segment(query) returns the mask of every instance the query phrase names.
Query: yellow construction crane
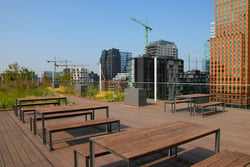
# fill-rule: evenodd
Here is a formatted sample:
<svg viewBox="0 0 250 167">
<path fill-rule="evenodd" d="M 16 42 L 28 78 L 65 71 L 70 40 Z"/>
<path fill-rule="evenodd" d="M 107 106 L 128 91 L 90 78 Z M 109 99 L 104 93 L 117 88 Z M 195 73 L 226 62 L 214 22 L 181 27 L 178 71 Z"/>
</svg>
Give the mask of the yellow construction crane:
<svg viewBox="0 0 250 167">
<path fill-rule="evenodd" d="M 137 23 L 141 25 L 145 28 L 145 47 L 149 46 L 148 45 L 148 35 L 149 29 L 151 32 L 152 28 L 147 25 L 147 23 L 144 23 L 132 17 L 130 17 L 130 19 Z"/>
</svg>

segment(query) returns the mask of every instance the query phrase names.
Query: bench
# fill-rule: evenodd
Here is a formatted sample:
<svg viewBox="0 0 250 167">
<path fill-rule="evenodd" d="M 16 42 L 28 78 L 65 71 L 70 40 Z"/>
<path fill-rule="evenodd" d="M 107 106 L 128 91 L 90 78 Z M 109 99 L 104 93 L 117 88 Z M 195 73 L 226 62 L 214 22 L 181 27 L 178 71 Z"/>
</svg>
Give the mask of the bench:
<svg viewBox="0 0 250 167">
<path fill-rule="evenodd" d="M 90 118 L 92 121 L 93 117 L 93 112 L 91 111 L 77 111 L 79 112 L 64 113 L 60 113 L 48 115 L 44 115 L 44 118 L 45 120 L 50 119 L 55 119 L 69 117 L 84 115 L 85 115 L 85 121 L 87 120 L 87 116 L 90 115 Z M 33 121 L 31 116 L 30 118 L 30 130 L 32 131 L 34 123 L 33 124 L 34 119 Z M 36 118 L 37 121 L 42 120 L 42 116 L 41 115 L 37 115 Z"/>
<path fill-rule="evenodd" d="M 19 112 L 20 116 L 20 120 L 24 123 L 24 113 L 27 112 L 34 112 L 35 108 L 33 108 L 33 106 L 46 105 L 58 105 L 61 103 L 58 101 L 52 101 L 48 102 L 43 102 L 29 103 L 19 104 L 16 106 L 15 107 L 18 113 L 18 109 L 20 113 Z M 25 107 L 27 108 L 22 108 Z"/>
<path fill-rule="evenodd" d="M 250 165 L 250 155 L 245 154 L 240 152 L 227 150 L 225 150 L 212 156 L 193 165 L 192 167 L 199 167 L 216 166 L 222 166 L 239 167 L 244 167 L 248 165 Z"/>
<path fill-rule="evenodd" d="M 74 149 L 74 167 L 78 167 L 79 165 L 78 160 L 79 158 L 78 159 L 78 154 L 82 155 L 85 159 L 85 166 L 88 167 L 89 167 L 90 156 L 90 152 L 89 145 L 88 143 L 84 143 L 86 144 L 82 144 L 78 146 Z M 97 145 L 95 145 L 95 157 L 99 157 L 105 155 L 110 154 L 110 152 L 104 149 Z"/>
<path fill-rule="evenodd" d="M 189 109 L 191 114 L 192 105 L 192 101 L 194 100 L 189 99 L 185 99 L 183 100 L 169 101 L 165 101 L 164 104 L 164 112 L 166 112 L 166 104 L 171 104 L 171 110 L 173 114 L 174 112 L 175 111 L 173 105 L 174 107 L 175 102 L 176 104 L 179 103 L 188 103 L 188 111 Z"/>
<path fill-rule="evenodd" d="M 120 131 L 120 120 L 112 118 L 104 118 L 106 119 L 101 119 L 85 121 L 69 123 L 62 124 L 56 125 L 47 126 L 47 127 L 43 129 L 43 136 L 44 144 L 46 144 L 47 133 L 48 131 L 49 137 L 49 150 L 53 150 L 52 145 L 52 133 L 57 132 L 74 129 L 80 128 L 84 128 L 89 127 L 100 125 L 107 125 L 106 130 L 107 132 L 112 133 L 112 128 L 111 124 L 114 123 L 118 124 L 117 125 L 117 130 Z"/>
<path fill-rule="evenodd" d="M 211 112 L 216 112 L 217 109 L 216 106 L 223 105 L 223 112 L 225 112 L 225 103 L 223 102 L 210 102 L 206 103 L 198 104 L 195 106 L 202 109 L 202 116 L 204 116 L 204 108 L 209 107 L 213 106 L 211 107 L 213 107 L 213 111 Z M 206 113 L 208 113 L 207 111 Z"/>
</svg>

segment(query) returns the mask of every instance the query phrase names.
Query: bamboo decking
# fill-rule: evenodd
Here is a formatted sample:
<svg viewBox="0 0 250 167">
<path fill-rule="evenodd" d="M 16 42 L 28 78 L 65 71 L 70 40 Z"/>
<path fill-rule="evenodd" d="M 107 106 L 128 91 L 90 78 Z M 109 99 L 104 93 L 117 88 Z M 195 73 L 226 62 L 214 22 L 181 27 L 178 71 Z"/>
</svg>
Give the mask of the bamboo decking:
<svg viewBox="0 0 250 167">
<path fill-rule="evenodd" d="M 157 102 L 156 104 L 148 100 L 149 104 L 146 106 L 138 107 L 125 105 L 124 102 L 108 102 L 93 101 L 88 99 L 70 96 L 66 97 L 69 101 L 73 101 L 77 104 L 85 104 L 89 103 L 104 104 L 109 106 L 110 117 L 116 118 L 121 120 L 121 131 L 126 131 L 137 128 L 149 127 L 155 125 L 167 122 L 181 121 L 188 121 L 222 129 L 221 130 L 221 145 L 220 150 L 228 149 L 245 153 L 250 155 L 250 114 L 249 110 L 232 109 L 226 108 L 226 112 L 210 115 L 204 118 L 200 116 L 190 116 L 188 112 L 182 111 L 178 111 L 175 113 L 167 112 L 163 112 L 164 104 L 163 102 Z M 52 166 L 64 167 L 73 166 L 73 151 L 75 147 L 80 144 L 88 141 L 88 137 L 94 132 L 99 133 L 104 133 L 100 128 L 87 128 L 83 130 L 73 130 L 69 132 L 60 132 L 55 135 L 54 139 L 57 143 L 62 135 L 64 139 L 73 135 L 86 134 L 86 138 L 82 138 L 78 140 L 74 141 L 59 142 L 54 145 L 55 150 L 50 152 L 38 137 L 33 135 L 29 129 L 29 124 L 28 120 L 23 125 L 15 115 L 13 111 L 1 111 L 0 116 L 0 166 Z M 163 163 L 156 166 L 190 166 L 214 154 L 214 136 L 211 136 L 186 144 L 180 146 L 178 151 L 182 151 L 182 152 L 177 160 L 173 159 L 167 160 Z M 96 158 L 96 165 L 99 166 L 111 167 L 116 166 L 127 166 L 127 163 L 120 158 L 113 155 L 104 155 L 106 156 Z M 52 125 L 74 121 L 84 120 L 84 118 L 80 116 L 78 117 L 65 118 L 54 120 L 48 120 L 48 125 Z M 157 158 L 164 158 L 164 152 L 148 156 L 138 161 L 138 164 L 143 164 Z M 96 112 L 96 118 L 105 118 L 105 112 Z M 84 166 L 84 159 L 79 156 L 79 165 Z M 171 105 L 167 105 L 168 111 Z M 38 131 L 42 126 L 38 125 Z M 177 106 L 181 108 L 181 104 Z M 38 134 L 42 132 L 39 130 Z M 182 105 L 186 107 L 186 104 Z"/>
</svg>

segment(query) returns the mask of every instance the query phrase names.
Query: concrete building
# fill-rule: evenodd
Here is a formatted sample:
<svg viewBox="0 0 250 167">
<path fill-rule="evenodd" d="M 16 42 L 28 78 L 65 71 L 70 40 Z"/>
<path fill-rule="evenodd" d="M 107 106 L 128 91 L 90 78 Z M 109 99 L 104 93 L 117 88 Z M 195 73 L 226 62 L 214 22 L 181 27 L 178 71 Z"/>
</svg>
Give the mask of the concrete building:
<svg viewBox="0 0 250 167">
<path fill-rule="evenodd" d="M 200 93 L 209 94 L 209 72 L 202 71 L 195 69 L 190 71 L 184 72 L 183 81 L 184 85 L 183 86 L 183 94 L 187 94 Z"/>
<path fill-rule="evenodd" d="M 245 108 L 249 108 L 250 102 L 250 87 L 246 85 L 250 85 L 250 54 L 249 50 L 250 42 L 249 34 L 250 30 L 249 28 L 250 22 L 249 23 L 250 14 L 249 16 L 250 7 L 249 9 L 250 1 L 248 0 L 222 0 L 215 0 L 215 37 L 210 39 L 210 94 L 213 95 L 212 101 L 223 101 L 229 106 Z"/>
<path fill-rule="evenodd" d="M 178 58 L 178 51 L 177 47 L 174 42 L 171 42 L 163 40 L 158 40 L 160 41 L 151 42 L 146 48 L 146 54 L 148 55 L 162 57 L 166 57 L 170 56 L 171 57 Z"/>
<path fill-rule="evenodd" d="M 119 50 L 119 49 L 112 48 L 112 49 L 107 50 L 103 50 L 102 53 L 100 60 L 101 65 L 102 67 L 102 71 L 104 75 L 106 81 L 107 80 L 112 80 L 116 75 L 116 74 L 121 72 L 121 56 Z"/>
<path fill-rule="evenodd" d="M 89 70 L 85 68 L 70 68 L 70 71 L 71 83 L 75 85 L 78 84 L 82 85 L 83 84 L 89 84 L 91 81 L 89 77 Z"/>
<path fill-rule="evenodd" d="M 184 63 L 183 60 L 174 58 L 174 57 L 162 57 L 157 59 L 157 82 L 158 86 L 157 93 L 157 99 L 173 99 L 175 95 L 183 94 L 182 93 L 182 85 L 177 84 L 177 83 L 182 82 L 183 74 Z M 142 57 L 133 58 L 132 63 L 133 64 L 132 68 L 132 73 L 134 85 L 137 88 L 145 88 L 147 93 L 147 97 L 150 98 L 154 98 L 154 56 L 145 55 Z"/>
</svg>

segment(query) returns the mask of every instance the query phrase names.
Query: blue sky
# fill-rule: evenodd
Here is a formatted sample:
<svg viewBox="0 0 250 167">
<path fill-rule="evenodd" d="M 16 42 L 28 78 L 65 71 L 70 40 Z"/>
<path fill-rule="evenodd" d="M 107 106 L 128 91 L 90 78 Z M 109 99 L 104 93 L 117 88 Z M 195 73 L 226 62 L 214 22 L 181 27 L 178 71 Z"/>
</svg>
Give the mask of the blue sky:
<svg viewBox="0 0 250 167">
<path fill-rule="evenodd" d="M 53 70 L 53 64 L 45 62 L 48 60 L 53 60 L 55 56 L 59 61 L 67 60 L 71 61 L 71 64 L 78 64 L 89 65 L 88 69 L 97 72 L 98 68 L 97 64 L 101 55 L 102 50 L 106 49 L 117 48 L 121 51 L 127 51 L 132 52 L 133 57 L 143 54 L 145 43 L 144 28 L 130 19 L 131 16 L 143 22 L 147 21 L 153 30 L 149 32 L 149 42 L 162 39 L 176 43 L 179 51 L 179 58 L 184 59 L 185 63 L 185 69 L 188 69 L 188 58 L 184 55 L 191 54 L 191 68 L 195 66 L 196 58 L 198 61 L 198 66 L 201 66 L 200 61 L 204 54 L 204 42 L 210 38 L 210 24 L 214 19 L 214 0 L 20 0 L 0 0 L 0 72 L 3 72 L 9 64 L 16 62 L 21 66 L 27 67 L 35 72 L 40 73 L 45 70 Z M 60 71 L 61 67 L 56 69 Z"/>
</svg>

